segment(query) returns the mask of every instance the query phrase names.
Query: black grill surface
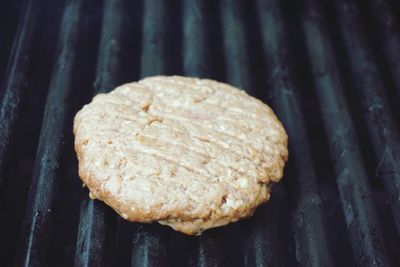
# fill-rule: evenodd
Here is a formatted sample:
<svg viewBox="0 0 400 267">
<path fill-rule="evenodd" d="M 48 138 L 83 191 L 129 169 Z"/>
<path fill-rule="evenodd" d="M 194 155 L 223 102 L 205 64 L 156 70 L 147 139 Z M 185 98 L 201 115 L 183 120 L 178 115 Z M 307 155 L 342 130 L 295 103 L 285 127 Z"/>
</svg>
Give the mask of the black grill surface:
<svg viewBox="0 0 400 267">
<path fill-rule="evenodd" d="M 0 266 L 400 266 L 400 78 L 400 4 L 394 0 L 283 1 L 275 0 L 236 1 L 230 0 L 212 1 L 106 0 L 2 0 L 0 8 Z M 282 182 L 275 186 L 269 203 L 261 207 L 251 219 L 208 231 L 199 237 L 189 237 L 157 224 L 127 223 L 103 203 L 88 199 L 88 190 L 83 188 L 77 174 L 77 162 L 73 148 L 72 122 L 74 114 L 97 93 L 106 92 L 121 84 L 157 74 L 205 77 L 231 83 L 272 106 L 288 131 L 290 157 Z"/>
</svg>

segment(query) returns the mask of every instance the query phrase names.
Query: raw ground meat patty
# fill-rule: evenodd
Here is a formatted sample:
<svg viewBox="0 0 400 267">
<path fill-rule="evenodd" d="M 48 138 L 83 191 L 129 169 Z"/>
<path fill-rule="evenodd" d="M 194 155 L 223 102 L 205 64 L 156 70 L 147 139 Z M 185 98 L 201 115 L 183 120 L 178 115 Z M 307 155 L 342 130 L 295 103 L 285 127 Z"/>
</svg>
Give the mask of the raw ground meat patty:
<svg viewBox="0 0 400 267">
<path fill-rule="evenodd" d="M 100 94 L 94 97 L 91 103 L 84 106 L 77 114 L 74 121 L 75 147 L 79 162 L 79 175 L 85 185 L 89 188 L 91 197 L 104 201 L 124 218 L 130 221 L 147 222 L 157 221 L 187 234 L 200 234 L 203 230 L 227 224 L 252 215 L 257 206 L 267 201 L 270 196 L 270 185 L 282 179 L 284 164 L 288 157 L 287 136 L 283 127 L 271 109 L 260 101 L 229 85 L 210 80 L 175 76 L 156 76 L 120 86 L 108 94 Z"/>
</svg>

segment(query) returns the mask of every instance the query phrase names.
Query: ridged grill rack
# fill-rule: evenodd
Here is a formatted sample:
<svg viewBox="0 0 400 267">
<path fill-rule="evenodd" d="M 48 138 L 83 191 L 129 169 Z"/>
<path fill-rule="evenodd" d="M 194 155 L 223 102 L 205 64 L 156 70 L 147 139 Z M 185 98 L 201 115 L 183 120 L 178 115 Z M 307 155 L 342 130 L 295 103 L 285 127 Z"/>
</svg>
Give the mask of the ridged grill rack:
<svg viewBox="0 0 400 267">
<path fill-rule="evenodd" d="M 400 99 L 400 4 L 393 0 L 284 1 L 274 0 L 235 1 L 231 0 L 213 1 L 102 0 L 5 0 L 0 3 L 0 195 L 0 266 L 400 266 Z M 189 237 L 157 224 L 127 223 L 101 202 L 88 199 L 88 189 L 83 189 L 77 174 L 77 162 L 73 147 L 72 123 L 74 114 L 96 94 L 106 92 L 120 84 L 157 74 L 205 77 L 227 82 L 245 90 L 272 106 L 288 131 L 290 158 L 282 182 L 274 187 L 271 201 L 259 209 L 253 218 L 224 227 L 207 231 L 201 237 Z"/>
</svg>

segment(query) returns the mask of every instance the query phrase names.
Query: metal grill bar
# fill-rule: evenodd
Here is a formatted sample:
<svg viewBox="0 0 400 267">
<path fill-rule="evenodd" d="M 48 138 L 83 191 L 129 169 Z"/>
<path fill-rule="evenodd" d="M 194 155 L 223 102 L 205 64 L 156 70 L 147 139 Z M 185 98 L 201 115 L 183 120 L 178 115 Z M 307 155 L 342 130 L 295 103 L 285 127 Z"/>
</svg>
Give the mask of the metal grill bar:
<svg viewBox="0 0 400 267">
<path fill-rule="evenodd" d="M 37 266 L 45 264 L 48 259 L 46 255 L 48 247 L 48 243 L 52 230 L 53 214 L 55 198 L 55 194 L 59 191 L 60 179 L 61 181 L 60 172 L 62 164 L 62 156 L 65 151 L 65 143 L 64 138 L 66 131 L 71 131 L 67 126 L 68 99 L 72 86 L 72 72 L 76 58 L 76 52 L 79 29 L 79 22 L 81 11 L 81 1 L 77 0 L 73 0 L 68 2 L 65 8 L 60 31 L 59 42 L 59 54 L 55 65 L 52 79 L 47 97 L 46 107 L 42 126 L 40 139 L 37 151 L 35 167 L 31 183 L 30 192 L 28 199 L 27 211 L 24 224 L 23 239 L 20 251 L 21 257 L 18 259 L 21 266 Z"/>
<path fill-rule="evenodd" d="M 16 136 L 18 125 L 21 121 L 21 103 L 26 97 L 25 93 L 29 83 L 28 74 L 32 64 L 32 48 L 34 44 L 35 30 L 38 24 L 40 9 L 42 5 L 42 1 L 26 1 L 18 14 L 6 8 L 6 4 L 2 5 L 1 15 L 4 23 L 1 28 L 2 42 L 0 48 L 3 50 L 0 58 L 2 66 L 0 70 L 1 89 L 0 94 L 1 101 L 0 106 L 0 208 L 3 218 L 0 222 L 0 246 L 2 250 L 0 254 L 0 265 L 4 265 L 4 262 L 16 255 L 14 249 L 16 242 L 11 243 L 7 240 L 12 240 L 13 236 L 9 229 L 9 225 L 16 225 L 20 226 L 20 222 L 10 222 L 14 218 L 7 217 L 7 186 L 16 179 L 7 172 L 7 165 L 16 160 L 20 160 L 21 155 L 17 155 L 18 142 Z M 8 36 L 7 32 L 11 26 L 15 27 L 16 32 L 13 40 L 9 42 L 5 40 Z M 13 21 L 9 21 L 14 16 L 20 18 Z M 15 205 L 12 209 L 16 209 L 19 205 Z M 19 233 L 18 229 L 13 233 Z"/>
<path fill-rule="evenodd" d="M 121 80 L 121 59 L 122 53 L 121 49 L 124 35 L 123 29 L 124 19 L 127 13 L 123 11 L 127 8 L 123 1 L 119 0 L 104 1 L 103 12 L 103 18 L 101 36 L 97 67 L 96 76 L 94 86 L 94 94 L 108 92 L 118 85 L 119 80 Z"/>
<path fill-rule="evenodd" d="M 189 260 L 189 265 L 192 266 L 204 267 L 211 266 L 222 266 L 221 249 L 221 241 L 222 237 L 219 233 L 211 230 L 212 231 L 207 231 L 203 233 L 200 237 L 196 237 L 193 241 L 191 248 L 193 256 Z"/>
<path fill-rule="evenodd" d="M 285 266 L 283 263 L 284 261 L 281 256 L 282 254 L 279 250 L 275 221 L 271 213 L 271 202 L 268 206 L 260 207 L 254 216 L 252 220 L 246 221 L 245 227 L 243 227 L 241 236 L 243 245 L 243 260 L 244 266 Z"/>
<path fill-rule="evenodd" d="M 131 258 L 131 266 L 167 266 L 167 250 L 166 246 L 167 242 L 167 233 L 161 226 L 154 224 L 140 224 L 137 228 L 133 241 L 133 246 Z"/>
<path fill-rule="evenodd" d="M 166 7 L 166 3 L 163 1 L 154 0 L 144 1 L 143 29 L 142 37 L 141 77 L 164 74 L 166 70 L 165 57 L 164 53 L 165 45 L 164 37 L 166 16 L 165 17 Z M 142 224 L 138 226 L 134 236 L 131 259 L 131 266 L 165 266 L 167 263 L 167 249 L 166 245 L 168 240 L 167 232 L 162 230 L 161 226 L 152 224 Z"/>
<path fill-rule="evenodd" d="M 289 143 L 290 157 L 295 167 L 295 183 L 292 182 L 291 189 L 296 196 L 296 203 L 294 209 L 294 228 L 297 258 L 302 266 L 332 266 L 333 262 L 328 244 L 322 202 L 318 192 L 316 176 L 305 127 L 305 123 L 300 104 L 300 100 L 297 94 L 295 80 L 289 65 L 291 61 L 288 53 L 289 49 L 280 8 L 276 0 L 270 1 L 257 1 L 257 7 L 262 28 L 261 37 L 267 68 L 267 74 L 269 85 L 273 91 L 272 98 L 275 110 L 282 120 L 290 136 Z M 303 223 L 312 221 L 313 223 Z"/>
<path fill-rule="evenodd" d="M 208 69 L 210 68 L 209 61 L 207 56 L 209 51 L 208 47 L 209 45 L 206 41 L 206 27 L 210 25 L 204 25 L 207 23 L 206 2 L 202 1 L 195 2 L 189 1 L 183 1 L 183 51 L 184 55 L 183 60 L 183 66 L 185 75 L 196 77 L 203 77 L 207 76 Z"/>
<path fill-rule="evenodd" d="M 75 256 L 75 266 L 99 266 L 104 265 L 107 258 L 115 250 L 115 244 L 109 234 L 115 232 L 115 213 L 103 204 L 98 201 L 90 200 L 85 192 L 82 196 L 80 218 Z M 117 86 L 119 82 L 118 78 L 121 71 L 120 62 L 121 55 L 120 50 L 122 38 L 122 26 L 124 14 L 123 11 L 124 7 L 122 1 L 113 0 L 104 1 L 103 12 L 103 18 L 100 45 L 98 56 L 97 71 L 94 86 L 94 93 L 106 92 Z"/>
<path fill-rule="evenodd" d="M 245 39 L 246 41 L 245 31 L 243 23 L 244 20 L 242 16 L 241 9 L 237 1 L 229 0 L 220 1 L 220 7 L 222 23 L 222 30 L 226 70 L 227 80 L 232 84 L 243 90 L 252 90 L 251 82 L 251 78 L 249 74 L 248 67 L 250 66 L 248 54 L 246 52 L 246 47 Z"/>
<path fill-rule="evenodd" d="M 225 56 L 225 63 L 228 82 L 236 86 L 249 92 L 254 92 L 252 85 L 252 78 L 249 71 L 251 65 L 248 53 L 246 41 L 244 19 L 242 11 L 242 7 L 238 1 L 225 0 L 220 2 L 220 8 L 222 23 L 222 31 Z M 279 259 L 277 259 L 278 251 L 276 236 L 276 229 L 272 217 L 269 213 L 269 210 L 263 210 L 269 219 L 267 227 L 263 227 L 259 224 L 255 225 L 255 229 L 249 233 L 249 236 L 241 236 L 246 241 L 242 243 L 242 249 L 244 253 L 244 264 L 252 266 L 261 265 L 266 265 L 270 266 L 278 264 Z"/>
<path fill-rule="evenodd" d="M 112 232 L 115 228 L 111 221 L 115 219 L 115 214 L 103 204 L 89 199 L 86 194 L 81 200 L 80 219 L 78 229 L 78 234 L 75 255 L 75 259 L 74 266 L 104 266 L 108 256 L 113 253 L 112 248 L 110 251 L 109 246 L 115 244 L 107 233 L 110 231 Z"/>
<path fill-rule="evenodd" d="M 151 0 L 149 1 L 144 1 L 144 7 L 142 39 L 141 75 L 142 78 L 161 74 L 165 72 L 165 63 L 164 61 L 165 57 L 164 53 L 165 47 L 164 48 L 165 27 L 164 27 L 166 19 L 166 4 L 162 1 Z"/>
<path fill-rule="evenodd" d="M 400 233 L 400 157 L 399 153 L 400 149 L 400 136 L 394 123 L 394 119 L 389 109 L 390 106 L 385 95 L 385 87 L 379 73 L 370 49 L 366 44 L 368 44 L 360 18 L 358 8 L 353 1 L 336 1 L 337 16 L 346 49 L 346 53 L 353 79 L 353 84 L 348 85 L 356 88 L 363 107 L 363 114 L 368 126 L 376 156 L 379 160 L 377 167 L 376 174 L 384 181 L 388 202 L 392 209 L 398 233 Z"/>
<path fill-rule="evenodd" d="M 183 71 L 185 75 L 196 77 L 205 77 L 209 73 L 210 66 L 211 66 L 207 56 L 210 54 L 206 40 L 207 15 L 206 10 L 206 1 L 200 1 L 194 2 L 192 1 L 183 1 L 183 55 L 184 69 Z M 201 267 L 210 266 L 221 266 L 220 256 L 221 258 L 221 236 L 212 232 L 206 232 L 193 240 L 191 249 L 193 250 L 190 261 L 191 266 L 197 266 Z"/>
<path fill-rule="evenodd" d="M 395 16 L 393 8 L 387 1 L 383 0 L 378 1 L 376 0 L 368 0 L 368 5 L 371 15 L 371 20 L 373 21 L 374 31 L 373 31 L 375 35 L 379 36 L 378 40 L 379 44 L 382 49 L 379 49 L 379 53 L 382 53 L 385 58 L 388 69 L 391 74 L 391 77 L 395 84 L 397 92 L 397 100 L 400 100 L 400 52 L 400 38 L 399 34 L 400 30 L 400 26 L 398 18 Z"/>
<path fill-rule="evenodd" d="M 29 1 L 27 4 L 26 9 L 19 23 L 16 37 L 13 46 L 7 70 L 6 78 L 4 85 L 4 94 L 0 108 L 0 191 L 2 187 L 4 178 L 3 174 L 5 161 L 9 155 L 12 139 L 15 133 L 15 129 L 20 113 L 20 103 L 23 96 L 23 92 L 27 89 L 27 72 L 30 67 L 30 57 L 29 53 L 32 45 L 32 41 L 37 23 L 40 8 L 42 4 L 41 0 L 37 1 Z"/>
<path fill-rule="evenodd" d="M 337 182 L 346 221 L 351 239 L 356 261 L 362 266 L 368 266 L 376 264 L 388 265 L 387 252 L 381 236 L 380 228 L 372 200 L 372 196 L 357 140 L 350 116 L 332 48 L 328 38 L 328 33 L 325 27 L 324 16 L 319 1 L 307 0 L 305 10 L 302 17 L 302 24 L 309 56 L 315 88 L 321 108 L 321 111 L 330 148 L 332 162 L 337 176 Z"/>
</svg>

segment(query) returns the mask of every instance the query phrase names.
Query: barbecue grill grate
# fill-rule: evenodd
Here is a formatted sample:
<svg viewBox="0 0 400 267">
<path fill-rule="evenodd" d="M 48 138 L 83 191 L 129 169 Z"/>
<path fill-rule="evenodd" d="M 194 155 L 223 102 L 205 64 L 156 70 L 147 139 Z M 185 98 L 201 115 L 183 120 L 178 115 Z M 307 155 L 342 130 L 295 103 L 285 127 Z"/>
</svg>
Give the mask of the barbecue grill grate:
<svg viewBox="0 0 400 267">
<path fill-rule="evenodd" d="M 331 1 L 304 0 L 299 2 L 274 0 L 236 1 L 163 1 L 93 0 L 7 0 L 0 3 L 0 75 L 2 79 L 0 116 L 0 266 L 187 266 L 376 266 L 400 266 L 400 107 L 400 12 L 398 3 L 380 0 L 356 1 L 349 0 Z M 224 227 L 207 231 L 201 237 L 188 237 L 160 225 L 128 223 L 120 218 L 109 208 L 98 201 L 89 200 L 87 189 L 81 189 L 73 147 L 72 124 L 73 116 L 94 94 L 108 91 L 120 84 L 156 74 L 176 74 L 210 78 L 230 83 L 271 104 L 288 131 L 290 157 L 283 181 L 274 187 L 271 201 L 259 209 L 253 218 Z"/>
</svg>

